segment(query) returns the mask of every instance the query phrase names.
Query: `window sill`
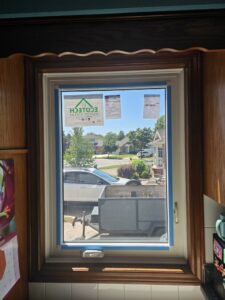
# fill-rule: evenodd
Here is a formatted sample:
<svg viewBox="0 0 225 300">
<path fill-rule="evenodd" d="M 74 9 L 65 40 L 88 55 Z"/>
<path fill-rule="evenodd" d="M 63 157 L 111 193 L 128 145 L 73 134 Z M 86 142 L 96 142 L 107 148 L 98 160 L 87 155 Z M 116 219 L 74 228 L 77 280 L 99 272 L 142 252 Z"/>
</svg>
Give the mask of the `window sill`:
<svg viewBox="0 0 225 300">
<path fill-rule="evenodd" d="M 148 283 L 171 284 L 200 284 L 200 280 L 195 276 L 192 273 L 187 265 L 164 265 L 134 266 L 131 267 L 127 265 L 109 266 L 90 265 L 88 266 L 76 265 L 69 263 L 45 263 L 42 267 L 40 271 L 32 274 L 36 274 L 29 280 L 36 282 L 40 281 L 49 282 L 92 282 L 99 283 L 103 282 L 118 283 Z"/>
</svg>

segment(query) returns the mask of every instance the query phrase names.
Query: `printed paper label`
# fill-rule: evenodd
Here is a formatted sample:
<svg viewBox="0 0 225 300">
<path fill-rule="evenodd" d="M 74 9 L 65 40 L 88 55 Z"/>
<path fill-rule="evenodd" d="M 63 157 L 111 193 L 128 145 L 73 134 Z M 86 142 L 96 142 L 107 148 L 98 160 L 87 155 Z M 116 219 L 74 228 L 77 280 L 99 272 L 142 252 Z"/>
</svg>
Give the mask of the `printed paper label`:
<svg viewBox="0 0 225 300">
<path fill-rule="evenodd" d="M 158 119 L 160 116 L 160 95 L 144 95 L 144 118 L 147 119 Z"/>
<path fill-rule="evenodd" d="M 108 95 L 110 96 L 105 96 L 105 113 L 106 119 L 120 119 L 121 117 L 121 106 L 120 95 Z"/>
</svg>

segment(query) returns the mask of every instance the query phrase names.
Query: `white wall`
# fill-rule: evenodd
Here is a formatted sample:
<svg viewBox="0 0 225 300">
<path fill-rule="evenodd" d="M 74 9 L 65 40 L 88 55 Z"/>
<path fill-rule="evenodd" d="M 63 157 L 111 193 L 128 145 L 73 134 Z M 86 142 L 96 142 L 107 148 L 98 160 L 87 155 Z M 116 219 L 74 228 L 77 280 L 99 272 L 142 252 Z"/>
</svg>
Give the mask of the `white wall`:
<svg viewBox="0 0 225 300">
<path fill-rule="evenodd" d="M 200 290 L 199 286 L 189 286 L 167 285 L 152 285 L 120 284 L 98 284 L 90 283 L 92 284 L 78 283 L 73 284 L 67 283 L 30 283 L 29 287 L 30 295 L 30 300 L 101 300 L 170 300 L 203 300 L 204 298 Z"/>
</svg>

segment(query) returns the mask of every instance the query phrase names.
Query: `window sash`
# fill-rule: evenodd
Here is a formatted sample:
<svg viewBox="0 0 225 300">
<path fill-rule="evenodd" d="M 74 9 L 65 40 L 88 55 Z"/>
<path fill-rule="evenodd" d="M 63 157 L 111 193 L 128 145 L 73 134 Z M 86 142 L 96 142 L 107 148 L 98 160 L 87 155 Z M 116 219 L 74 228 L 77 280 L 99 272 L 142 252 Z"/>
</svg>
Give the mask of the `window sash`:
<svg viewBox="0 0 225 300">
<path fill-rule="evenodd" d="M 55 94 L 56 134 L 56 165 L 57 173 L 56 171 L 57 203 L 57 244 L 64 249 L 76 250 L 80 249 L 84 250 L 101 249 L 102 251 L 113 250 L 169 250 L 174 244 L 173 213 L 173 205 L 172 158 L 172 128 L 171 121 L 172 123 L 171 108 L 171 87 L 165 82 L 149 82 L 145 84 L 141 83 L 136 85 L 132 84 L 131 90 L 139 89 L 164 88 L 166 91 L 165 107 L 166 121 L 166 141 L 167 181 L 166 186 L 167 192 L 166 196 L 167 218 L 167 224 L 168 242 L 151 242 L 146 238 L 141 239 L 137 237 L 134 238 L 135 242 L 131 240 L 127 240 L 127 242 L 117 242 L 115 237 L 105 242 L 100 241 L 98 242 L 89 241 L 72 243 L 70 242 L 64 242 L 63 234 L 64 230 L 63 211 L 63 184 L 62 171 L 63 165 L 62 156 L 62 119 L 63 107 L 62 103 L 63 99 L 63 94 L 67 91 L 74 92 L 81 89 L 81 87 L 76 85 L 72 86 L 73 85 L 68 86 L 64 85 L 57 88 L 54 93 Z M 85 89 L 84 93 L 87 91 L 95 91 L 96 89 L 103 90 L 111 89 L 113 85 L 114 91 L 118 90 L 117 84 L 110 84 L 108 85 L 100 84 L 96 86 L 98 87 L 85 85 Z M 130 84 L 127 83 L 122 84 L 118 84 L 120 89 L 129 89 Z M 57 124 L 57 122 L 61 122 L 61 124 Z"/>
<path fill-rule="evenodd" d="M 51 246 L 49 246 L 49 240 L 50 236 L 46 235 L 46 256 L 49 261 L 51 261 L 52 257 L 51 253 L 53 253 L 53 256 L 58 255 L 60 257 L 69 255 L 69 257 L 73 251 L 75 256 L 77 255 L 80 256 L 79 251 L 81 247 L 84 250 L 86 246 L 88 245 L 84 244 L 79 245 L 81 246 L 73 245 L 72 246 L 67 243 L 63 243 L 62 239 L 62 235 L 57 235 L 57 241 L 53 241 L 54 239 L 51 240 Z M 133 244 L 133 249 L 139 249 L 138 254 L 139 252 L 141 257 L 141 251 L 147 251 L 151 249 L 151 254 L 159 256 L 158 255 L 158 250 L 166 249 L 165 251 L 166 255 L 171 255 L 171 253 L 175 253 L 175 252 L 170 249 L 170 247 L 169 243 L 162 247 L 162 245 L 156 244 L 149 246 L 148 244 L 146 248 L 146 241 L 145 243 Z M 58 112 L 59 110 L 60 112 L 60 95 L 61 97 L 63 91 L 65 91 L 65 87 L 68 88 L 65 84 L 62 86 L 58 84 L 59 80 L 57 80 L 57 88 L 51 87 L 52 90 L 54 90 L 54 99 L 51 99 L 55 106 L 55 101 L 57 101 Z M 62 117 L 59 113 L 55 111 L 55 115 L 56 126 L 58 123 L 59 129 L 58 127 L 58 132 L 63 132 L 61 131 L 61 127 L 62 121 L 61 123 L 57 121 L 60 120 L 61 122 Z M 186 243 L 185 241 L 186 237 L 185 233 L 181 235 L 185 237 L 184 238 L 183 245 L 181 245 L 181 250 L 180 250 L 183 254 L 183 259 L 185 262 L 186 256 L 186 252 L 185 248 Z M 116 245 L 110 244 L 112 245 L 104 245 L 104 246 L 108 253 L 109 253 L 114 256 L 115 255 L 111 253 L 116 249 Z M 162 85 L 162 86 L 166 87 L 166 80 L 162 81 L 158 80 L 152 83 L 154 84 L 150 87 L 158 87 L 158 83 L 159 81 Z M 61 189 L 61 185 L 57 183 L 58 184 L 54 185 L 58 189 L 56 194 L 56 195 L 51 198 L 53 198 L 58 197 L 56 196 L 63 192 L 59 189 Z M 56 141 L 53 141 L 52 145 L 60 145 L 61 139 L 58 135 Z M 56 164 L 56 174 L 62 174 L 61 170 L 60 169 L 60 163 Z M 62 228 L 60 224 L 58 222 L 57 227 L 58 225 L 56 232 L 60 233 L 61 231 L 62 233 Z M 124 246 L 123 250 L 127 251 L 130 246 L 131 248 L 131 243 L 127 244 L 127 242 Z M 46 208 L 47 213 L 46 222 L 48 219 L 50 214 L 50 210 L 52 213 L 52 209 Z M 63 209 L 60 207 L 60 203 L 58 200 L 57 205 L 57 210 L 58 212 Z M 144 78 L 148 85 L 149 85 L 149 79 L 150 78 L 146 79 L 147 76 L 145 74 Z M 55 227 L 55 226 L 56 225 L 52 224 L 50 231 L 53 232 Z M 171 203 L 170 208 L 170 213 L 173 213 L 173 208 L 172 210 L 173 203 Z M 74 86 L 72 83 L 69 87 L 70 90 L 73 90 Z M 61 250 L 61 251 L 55 246 L 58 245 L 62 245 Z M 54 111 L 54 107 L 53 106 L 49 108 L 50 112 Z M 54 151 L 54 147 L 48 151 L 52 154 Z M 169 226 L 173 226 L 173 220 L 172 222 L 170 218 L 170 222 Z M 173 240 L 173 236 L 169 238 L 172 245 Z M 92 248 L 96 248 L 96 247 L 95 243 L 94 245 L 93 245 L 88 246 Z M 47 144 L 49 139 L 47 135 L 46 134 L 46 140 Z M 60 146 L 57 151 L 62 151 L 62 147 Z M 117 244 L 118 249 L 118 253 L 121 248 Z M 183 70 L 179 69 L 177 71 L 179 73 Z M 136 74 L 136 78 L 137 78 L 136 70 L 132 75 Z M 46 157 L 44 161 L 48 161 L 48 157 Z M 143 86 L 143 83 L 139 83 L 140 86 Z M 172 154 L 172 144 L 170 150 Z M 55 219 L 57 219 L 57 215 L 55 213 Z M 126 78 L 124 79 L 124 73 L 123 75 L 123 80 L 128 79 Z M 172 178 L 172 172 L 169 177 Z M 46 232 L 48 232 L 47 225 L 46 228 Z M 140 72 L 142 76 L 144 72 Z M 173 88 L 174 92 L 177 88 Z M 160 256 L 164 256 L 160 252 Z M 46 124 L 48 124 L 48 122 L 46 119 Z M 62 180 L 63 179 L 59 178 L 59 183 L 61 179 Z M 56 206 L 55 205 L 54 203 L 52 207 Z M 133 81 L 131 85 L 134 85 Z M 103 247 L 103 245 L 99 245 L 101 246 L 99 247 Z M 155 250 L 152 250 L 153 246 Z M 64 253 L 60 255 L 60 252 Z M 134 81 L 133 77 L 132 76 L 132 80 Z M 171 167 L 172 165 L 172 160 L 171 162 Z M 58 155 L 57 153 L 57 157 L 59 157 Z M 173 249 L 177 249 L 175 248 L 173 247 Z M 77 259 L 79 260 L 79 256 Z M 49 97 L 46 98 L 49 99 Z M 47 77 L 48 79 L 48 74 Z M 100 88 L 102 87 L 101 85 Z M 169 131 L 169 126 L 168 129 Z M 168 253 L 166 252 L 169 251 Z"/>
</svg>

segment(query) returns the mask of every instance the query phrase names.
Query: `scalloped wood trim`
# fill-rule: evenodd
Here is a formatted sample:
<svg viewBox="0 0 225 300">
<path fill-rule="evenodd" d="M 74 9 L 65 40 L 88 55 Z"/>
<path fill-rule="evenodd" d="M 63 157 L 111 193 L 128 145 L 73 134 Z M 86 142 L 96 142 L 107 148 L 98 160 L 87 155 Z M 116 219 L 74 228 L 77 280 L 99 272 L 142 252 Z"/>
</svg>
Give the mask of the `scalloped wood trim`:
<svg viewBox="0 0 225 300">
<path fill-rule="evenodd" d="M 106 57 L 112 55 L 116 54 L 129 55 L 145 54 L 147 53 L 155 55 L 165 53 L 186 53 L 196 51 L 207 53 L 220 52 L 225 52 L 225 49 L 212 49 L 212 50 L 201 47 L 192 47 L 186 49 L 180 50 L 169 48 L 163 48 L 156 51 L 152 49 L 142 49 L 135 51 L 131 52 L 119 50 L 113 50 L 108 52 L 98 51 L 93 51 L 85 53 L 67 52 L 59 53 L 59 54 L 51 52 L 39 53 L 41 54 L 33 55 L 29 55 L 25 53 L 16 53 L 9 56 L 6 58 L 14 58 L 18 56 L 23 56 L 33 58 L 39 58 L 52 56 L 59 57 L 59 58 L 67 56 L 84 57 L 88 57 L 94 55 L 101 55 Z"/>
</svg>

